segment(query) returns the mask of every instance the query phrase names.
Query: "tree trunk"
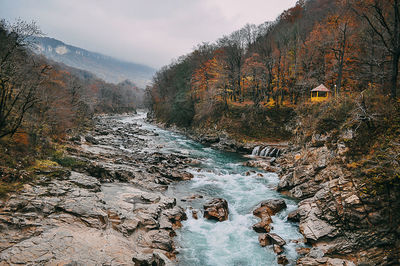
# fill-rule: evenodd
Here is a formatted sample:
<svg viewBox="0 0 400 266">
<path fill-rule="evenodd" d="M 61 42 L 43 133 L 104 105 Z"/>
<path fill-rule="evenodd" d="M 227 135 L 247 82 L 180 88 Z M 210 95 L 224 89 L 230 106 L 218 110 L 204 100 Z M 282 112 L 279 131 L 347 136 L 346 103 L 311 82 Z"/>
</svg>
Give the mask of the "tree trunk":
<svg viewBox="0 0 400 266">
<path fill-rule="evenodd" d="M 391 97 L 394 99 L 396 99 L 397 95 L 397 86 L 398 70 L 398 66 L 400 57 L 400 53 L 396 52 L 392 57 L 392 64 L 391 83 Z"/>
<path fill-rule="evenodd" d="M 399 5 L 398 0 L 394 0 L 394 14 L 395 12 L 394 23 L 393 35 L 394 43 L 394 51 L 392 61 L 392 65 L 391 86 L 391 97 L 396 100 L 397 92 L 397 84 L 398 70 L 398 66 L 400 55 L 400 50 L 399 21 L 400 17 L 399 10 Z"/>
</svg>

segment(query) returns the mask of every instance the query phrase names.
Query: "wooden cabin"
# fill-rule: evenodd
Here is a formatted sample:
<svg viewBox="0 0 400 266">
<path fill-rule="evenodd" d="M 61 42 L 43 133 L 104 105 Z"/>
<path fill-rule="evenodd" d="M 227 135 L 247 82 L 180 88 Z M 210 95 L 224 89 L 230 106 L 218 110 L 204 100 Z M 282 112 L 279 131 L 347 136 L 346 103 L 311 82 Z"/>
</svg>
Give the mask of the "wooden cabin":
<svg viewBox="0 0 400 266">
<path fill-rule="evenodd" d="M 319 102 L 326 101 L 330 98 L 331 94 L 331 91 L 322 84 L 312 90 L 311 91 L 311 102 Z"/>
</svg>

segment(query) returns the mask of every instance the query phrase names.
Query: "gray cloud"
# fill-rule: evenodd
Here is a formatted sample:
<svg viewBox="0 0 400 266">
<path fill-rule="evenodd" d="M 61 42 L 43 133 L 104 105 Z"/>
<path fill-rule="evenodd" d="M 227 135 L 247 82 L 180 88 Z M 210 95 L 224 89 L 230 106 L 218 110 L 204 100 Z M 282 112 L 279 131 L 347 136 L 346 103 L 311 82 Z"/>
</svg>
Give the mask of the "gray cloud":
<svg viewBox="0 0 400 266">
<path fill-rule="evenodd" d="M 17 18 L 36 21 L 46 35 L 59 39 L 69 44 L 129 61 L 144 63 L 157 68 L 168 63 L 174 58 L 191 51 L 195 45 L 204 41 L 213 41 L 220 37 L 240 28 L 247 23 L 257 24 L 273 20 L 284 10 L 294 5 L 297 0 L 152 0 L 67 0 L 0 0 L 0 17 L 12 21 Z"/>
</svg>

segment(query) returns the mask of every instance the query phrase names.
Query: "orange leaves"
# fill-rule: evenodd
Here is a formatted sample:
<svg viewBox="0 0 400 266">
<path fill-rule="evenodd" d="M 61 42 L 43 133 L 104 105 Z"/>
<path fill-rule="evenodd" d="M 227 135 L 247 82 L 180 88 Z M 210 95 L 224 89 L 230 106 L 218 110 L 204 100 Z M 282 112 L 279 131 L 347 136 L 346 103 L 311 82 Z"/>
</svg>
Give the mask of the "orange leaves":
<svg viewBox="0 0 400 266">
<path fill-rule="evenodd" d="M 245 60 L 244 65 L 242 69 L 242 74 L 243 78 L 244 88 L 247 92 L 251 91 L 253 92 L 258 89 L 262 87 L 263 85 L 262 83 L 265 78 L 267 70 L 266 66 L 264 64 L 261 59 L 260 55 L 256 53 L 254 53 Z"/>
<path fill-rule="evenodd" d="M 225 77 L 225 71 L 224 62 L 222 58 L 223 54 L 223 50 L 217 50 L 212 58 L 206 61 L 199 66 L 194 72 L 192 76 L 191 81 L 192 93 L 197 100 L 202 99 L 206 96 L 205 92 L 211 90 L 217 95 L 220 92 L 216 91 L 224 87 Z"/>
<path fill-rule="evenodd" d="M 293 23 L 302 17 L 304 8 L 304 1 L 300 1 L 298 2 L 297 2 L 296 6 L 285 11 L 281 14 L 280 19 L 288 22 Z"/>
<path fill-rule="evenodd" d="M 263 72 L 266 71 L 266 67 L 265 66 L 262 62 L 259 54 L 255 53 L 254 53 L 244 61 L 243 72 L 247 74 L 253 74 L 257 73 L 258 74 Z"/>
<path fill-rule="evenodd" d="M 15 142 L 16 143 L 24 146 L 28 146 L 29 144 L 29 137 L 27 133 L 22 132 L 18 132 L 14 134 L 13 139 Z"/>
</svg>

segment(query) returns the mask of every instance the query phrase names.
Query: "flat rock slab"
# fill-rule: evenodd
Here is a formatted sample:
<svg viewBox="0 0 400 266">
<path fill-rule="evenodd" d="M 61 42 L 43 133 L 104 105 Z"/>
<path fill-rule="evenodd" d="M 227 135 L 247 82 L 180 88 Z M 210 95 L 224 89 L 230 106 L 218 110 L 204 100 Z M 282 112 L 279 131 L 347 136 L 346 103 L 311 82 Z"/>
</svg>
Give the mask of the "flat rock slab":
<svg viewBox="0 0 400 266">
<path fill-rule="evenodd" d="M 128 264 L 132 263 L 132 250 L 136 248 L 134 244 L 123 236 L 111 231 L 101 231 L 81 225 L 77 223 L 73 225 L 67 225 L 49 230 L 38 236 L 32 237 L 17 244 L 0 253 L 0 260 L 9 264 L 38 265 L 51 265 L 66 264 L 74 262 L 84 265 L 102 265 L 100 264 L 115 265 Z"/>
</svg>

